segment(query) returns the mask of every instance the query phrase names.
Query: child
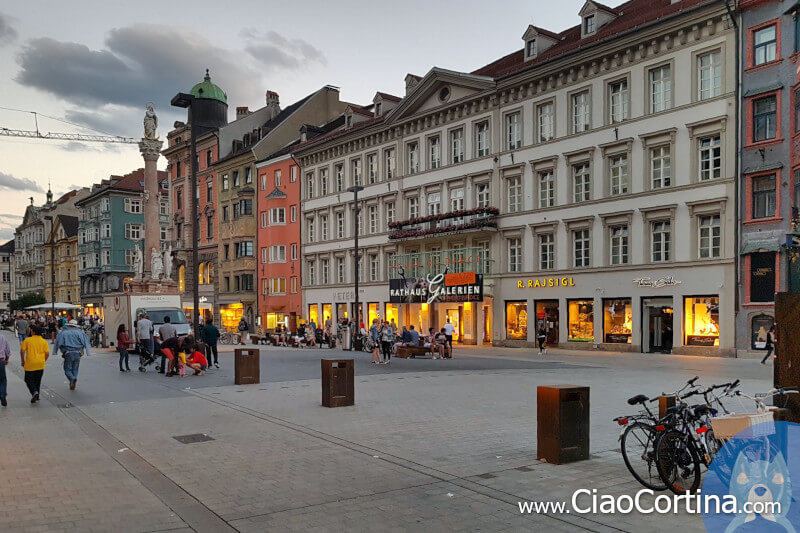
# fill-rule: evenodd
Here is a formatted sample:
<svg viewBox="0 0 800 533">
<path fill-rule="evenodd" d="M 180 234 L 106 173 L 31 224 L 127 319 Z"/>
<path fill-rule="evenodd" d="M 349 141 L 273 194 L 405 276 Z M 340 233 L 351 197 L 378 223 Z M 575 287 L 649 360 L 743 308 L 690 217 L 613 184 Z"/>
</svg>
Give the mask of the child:
<svg viewBox="0 0 800 533">
<path fill-rule="evenodd" d="M 186 360 L 186 365 L 194 370 L 194 375 L 204 375 L 205 371 L 208 367 L 208 362 L 204 355 L 199 351 L 194 351 Z"/>
<path fill-rule="evenodd" d="M 185 377 L 186 375 L 186 353 L 182 351 L 178 353 L 179 360 L 178 364 L 179 374 L 180 377 Z"/>
</svg>

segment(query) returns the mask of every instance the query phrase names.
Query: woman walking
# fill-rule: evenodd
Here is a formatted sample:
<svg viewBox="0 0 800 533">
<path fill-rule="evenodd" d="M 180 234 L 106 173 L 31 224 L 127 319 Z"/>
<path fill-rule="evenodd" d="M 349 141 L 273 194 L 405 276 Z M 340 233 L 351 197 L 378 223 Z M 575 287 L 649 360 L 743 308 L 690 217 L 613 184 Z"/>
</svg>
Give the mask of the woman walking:
<svg viewBox="0 0 800 533">
<path fill-rule="evenodd" d="M 547 349 L 545 344 L 546 342 L 546 331 L 543 323 L 539 325 L 539 327 L 537 332 L 538 350 L 539 348 L 538 355 L 541 356 L 547 353 Z"/>
<path fill-rule="evenodd" d="M 381 343 L 383 354 L 384 359 L 383 364 L 390 364 L 391 360 L 391 355 L 393 348 L 394 333 L 392 329 L 387 322 L 384 321 L 381 330 Z"/>
<path fill-rule="evenodd" d="M 120 372 L 130 372 L 129 359 L 129 355 L 128 350 L 132 341 L 127 334 L 125 325 L 124 323 L 119 326 L 117 334 L 117 349 L 120 355 L 119 364 L 119 368 Z"/>
<path fill-rule="evenodd" d="M 378 323 L 378 319 L 374 319 L 369 332 L 370 338 L 373 344 L 372 349 L 372 364 L 384 364 L 381 356 L 381 338 L 380 329 Z"/>
<path fill-rule="evenodd" d="M 766 345 L 767 353 L 761 361 L 761 365 L 765 365 L 767 360 L 772 355 L 775 348 L 775 344 L 777 341 L 774 324 L 770 328 L 767 334 Z"/>
</svg>

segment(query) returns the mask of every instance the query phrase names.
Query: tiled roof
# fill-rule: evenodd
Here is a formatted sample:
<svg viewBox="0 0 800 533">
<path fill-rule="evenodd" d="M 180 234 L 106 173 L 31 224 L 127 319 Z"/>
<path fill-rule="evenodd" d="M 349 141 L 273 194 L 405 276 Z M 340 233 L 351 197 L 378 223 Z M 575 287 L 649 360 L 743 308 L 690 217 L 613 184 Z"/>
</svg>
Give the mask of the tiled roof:
<svg viewBox="0 0 800 533">
<path fill-rule="evenodd" d="M 352 127 L 345 129 L 339 128 L 323 135 L 318 136 L 294 147 L 292 151 L 297 152 L 310 146 L 316 144 L 338 137 L 342 135 L 351 133 L 382 122 L 386 119 L 386 115 L 383 115 L 371 118 L 367 120 L 353 124 Z"/>
<path fill-rule="evenodd" d="M 336 131 L 344 125 L 344 115 L 342 114 L 320 127 L 315 127 L 317 134 L 304 142 L 301 142 L 299 138 L 286 146 L 263 159 L 259 162 L 270 160 L 293 152 L 302 146 L 305 146 L 311 143 L 316 139 L 335 131 Z"/>
<path fill-rule="evenodd" d="M 64 230 L 66 237 L 72 237 L 77 236 L 78 230 L 78 217 L 65 215 L 59 215 L 58 218 L 60 222 L 61 226 Z"/>
<path fill-rule="evenodd" d="M 397 96 L 382 92 L 378 91 L 377 95 L 381 96 L 382 99 L 387 100 L 398 102 L 402 100 L 402 98 Z"/>
<path fill-rule="evenodd" d="M 354 113 L 360 115 L 368 117 L 373 117 L 374 113 L 362 107 L 357 107 L 359 106 L 352 105 L 349 109 Z"/>
<path fill-rule="evenodd" d="M 472 74 L 488 76 L 497 78 L 509 75 L 568 53 L 597 43 L 616 38 L 621 34 L 642 26 L 700 6 L 714 3 L 718 0 L 681 0 L 673 4 L 668 0 L 631 0 L 615 8 L 602 7 L 619 14 L 617 18 L 602 27 L 593 35 L 581 38 L 581 25 L 576 25 L 557 34 L 558 43 L 540 54 L 534 59 L 525 62 L 523 49 L 513 52 L 472 72 Z"/>
<path fill-rule="evenodd" d="M 108 180 L 103 180 L 102 184 L 93 186 L 92 192 L 88 197 L 79 201 L 78 204 L 84 204 L 89 200 L 109 190 L 116 190 L 134 192 L 144 192 L 144 169 L 141 168 L 123 176 L 112 175 Z M 157 179 L 159 184 L 168 179 L 168 173 L 165 171 L 157 171 Z"/>
<path fill-rule="evenodd" d="M 4 244 L 0 245 L 0 254 L 9 254 L 14 253 L 15 247 L 15 241 L 12 239 Z"/>
</svg>

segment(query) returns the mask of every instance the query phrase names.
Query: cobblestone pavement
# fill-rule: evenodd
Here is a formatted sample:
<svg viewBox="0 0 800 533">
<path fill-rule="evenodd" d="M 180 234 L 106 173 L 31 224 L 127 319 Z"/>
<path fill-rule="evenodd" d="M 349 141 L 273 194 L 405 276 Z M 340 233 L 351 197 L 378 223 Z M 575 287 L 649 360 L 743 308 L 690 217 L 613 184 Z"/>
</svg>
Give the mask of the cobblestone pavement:
<svg viewBox="0 0 800 533">
<path fill-rule="evenodd" d="M 755 361 L 640 355 L 554 352 L 542 360 L 524 350 L 459 348 L 453 361 L 396 361 L 384 367 L 369 366 L 367 354 L 356 354 L 356 406 L 329 410 L 320 406 L 319 357 L 344 355 L 339 351 L 262 348 L 262 375 L 270 376 L 259 385 L 232 386 L 232 357 L 227 348 L 221 355 L 222 368 L 202 377 L 168 378 L 150 372 L 122 374 L 116 370 L 116 355 L 110 352 L 83 359 L 78 391 L 68 391 L 56 356 L 44 374 L 49 397 L 32 407 L 19 375 L 10 372 L 9 408 L 0 409 L 0 487 L 0 510 L 4 531 L 96 530 L 101 531 L 281 531 L 496 531 L 546 528 L 553 531 L 615 531 L 704 530 L 699 516 L 682 515 L 661 518 L 635 515 L 520 515 L 517 501 L 567 501 L 577 488 L 597 489 L 602 494 L 633 494 L 639 487 L 626 470 L 617 449 L 617 427 L 610 419 L 629 410 L 624 400 L 635 393 L 658 394 L 697 374 L 710 383 L 741 376 L 746 391 L 769 387 L 772 372 Z M 591 386 L 591 460 L 560 466 L 536 462 L 536 386 L 564 382 Z M 182 444 L 174 436 L 199 435 L 213 440 Z"/>
</svg>

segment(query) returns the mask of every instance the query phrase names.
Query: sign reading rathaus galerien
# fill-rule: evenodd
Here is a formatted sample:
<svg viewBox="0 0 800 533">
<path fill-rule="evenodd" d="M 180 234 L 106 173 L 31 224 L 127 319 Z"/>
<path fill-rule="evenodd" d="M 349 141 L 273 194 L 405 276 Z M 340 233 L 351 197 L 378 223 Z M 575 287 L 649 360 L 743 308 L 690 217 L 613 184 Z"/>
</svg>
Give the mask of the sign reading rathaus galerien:
<svg viewBox="0 0 800 533">
<path fill-rule="evenodd" d="M 390 279 L 390 303 L 426 303 L 430 304 L 441 302 L 478 302 L 483 300 L 483 275 L 477 274 L 473 271 L 449 274 L 443 273 L 421 277 L 394 279 Z"/>
</svg>

